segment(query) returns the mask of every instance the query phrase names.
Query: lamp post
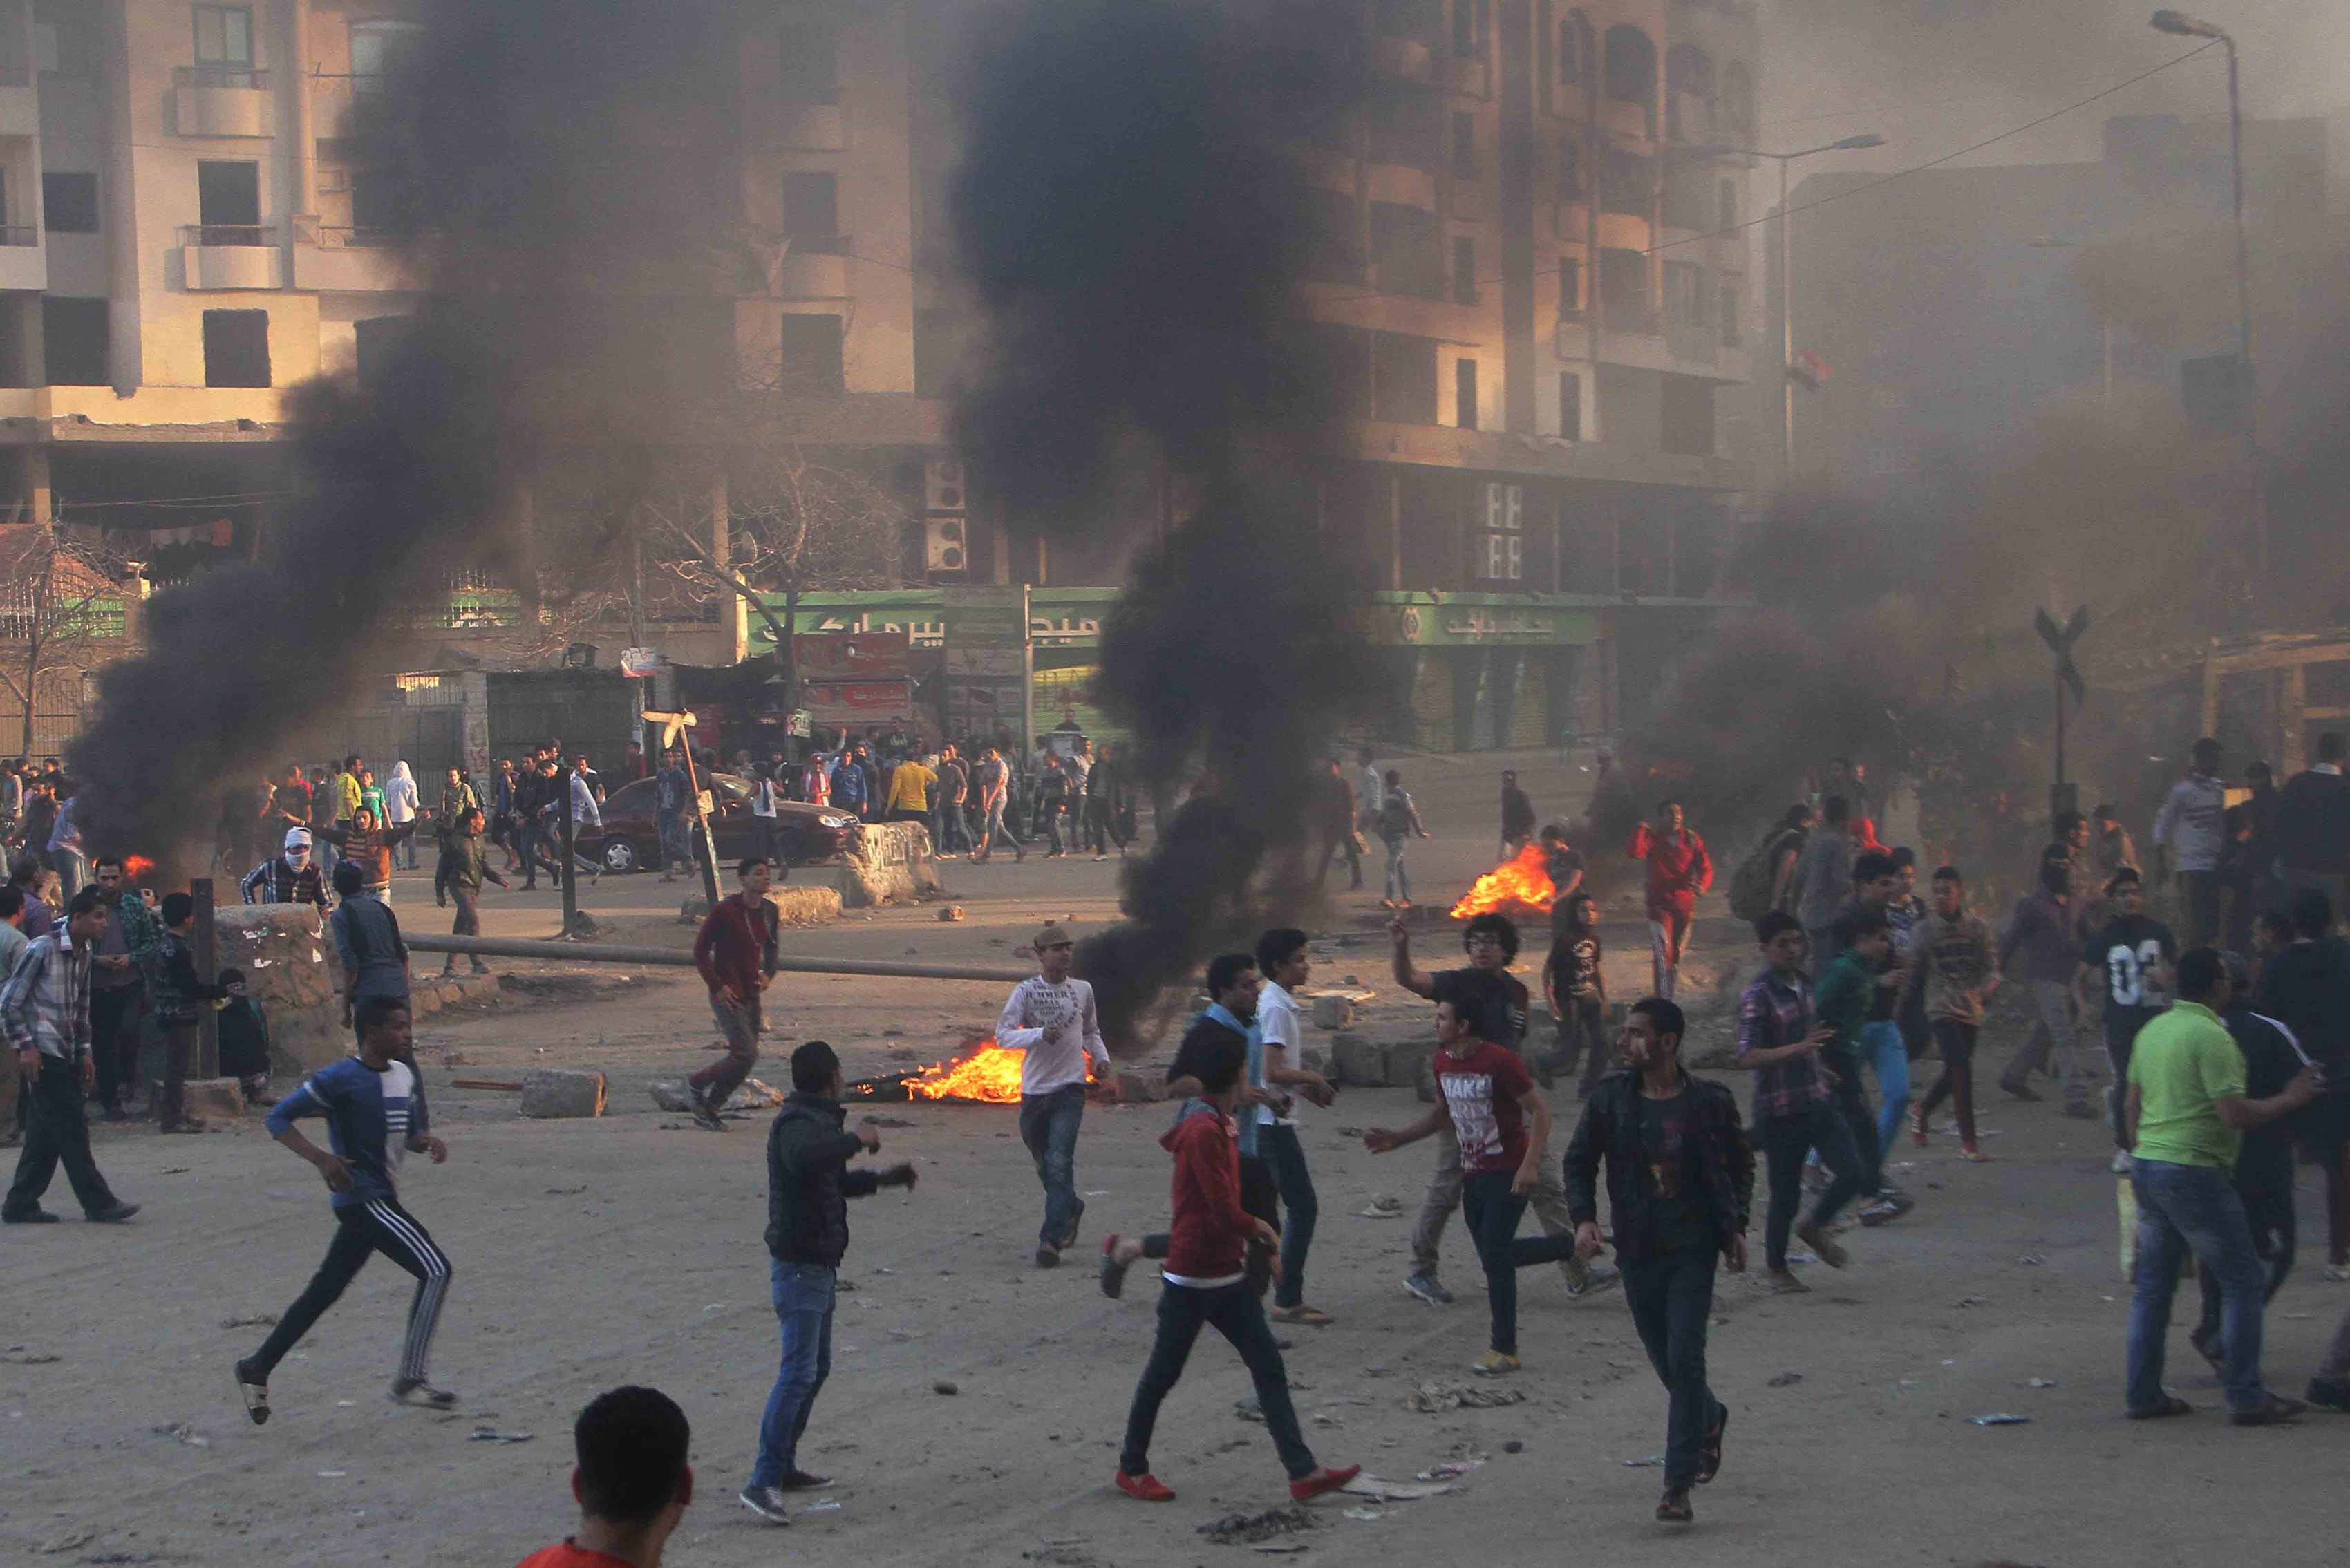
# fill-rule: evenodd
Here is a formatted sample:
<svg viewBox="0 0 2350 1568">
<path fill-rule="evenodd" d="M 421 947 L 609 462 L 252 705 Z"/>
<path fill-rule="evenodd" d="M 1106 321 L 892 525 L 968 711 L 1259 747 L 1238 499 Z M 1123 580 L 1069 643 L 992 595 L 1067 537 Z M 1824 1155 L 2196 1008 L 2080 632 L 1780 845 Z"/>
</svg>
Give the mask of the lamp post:
<svg viewBox="0 0 2350 1568">
<path fill-rule="evenodd" d="M 1794 463 L 1794 400 L 1793 374 L 1792 280 L 1788 231 L 1790 223 L 1788 165 L 1794 161 L 1826 151 L 1868 149 L 1883 145 L 1885 139 L 1877 133 L 1860 133 L 1824 145 L 1789 152 L 1771 152 L 1745 149 L 1748 156 L 1777 161 L 1779 171 L 1779 236 L 1778 244 L 1783 360 L 1782 369 L 1783 479 L 1792 480 Z"/>
<path fill-rule="evenodd" d="M 2251 306 L 2249 294 L 2238 49 L 2233 36 L 2212 22 L 2170 8 L 2154 11 L 2149 23 L 2157 31 L 2174 36 L 2206 38 L 2222 44 L 2226 52 L 2231 165 L 2231 189 L 2240 369 L 2241 422 L 2247 481 L 2251 494 L 2252 545 L 2257 576 L 2265 578 L 2268 547 L 2264 497 L 2259 473 Z"/>
</svg>

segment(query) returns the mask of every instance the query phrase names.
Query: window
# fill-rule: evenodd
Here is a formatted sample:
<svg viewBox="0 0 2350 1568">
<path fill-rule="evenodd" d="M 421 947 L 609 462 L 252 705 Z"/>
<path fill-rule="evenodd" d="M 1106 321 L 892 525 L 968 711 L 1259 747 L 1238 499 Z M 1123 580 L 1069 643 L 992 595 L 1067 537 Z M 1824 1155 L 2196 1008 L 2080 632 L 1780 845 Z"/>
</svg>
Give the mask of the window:
<svg viewBox="0 0 2350 1568">
<path fill-rule="evenodd" d="M 1669 260 L 1662 265 L 1665 310 L 1669 326 L 1684 328 L 1702 327 L 1706 323 L 1707 295 L 1704 268 L 1699 264 Z"/>
<path fill-rule="evenodd" d="M 1742 343 L 1741 318 L 1742 292 L 1738 282 L 1731 281 L 1722 284 L 1720 293 L 1720 317 L 1722 344 L 1735 348 Z"/>
<path fill-rule="evenodd" d="M 1690 45 L 1676 45 L 1668 51 L 1666 58 L 1667 137 L 1676 140 L 1710 140 L 1712 134 L 1711 103 L 1714 94 L 1714 72 L 1709 57 Z"/>
<path fill-rule="evenodd" d="M 1648 285 L 1648 259 L 1641 252 L 1608 248 L 1601 253 L 1600 291 L 1605 324 L 1614 331 L 1644 332 L 1653 330 Z"/>
<path fill-rule="evenodd" d="M 96 173 L 45 172 L 42 177 L 43 205 L 46 228 L 54 233 L 94 234 L 99 232 L 97 178 Z"/>
<path fill-rule="evenodd" d="M 785 101 L 800 104 L 834 104 L 839 102 L 837 29 L 827 21 L 811 20 L 785 25 L 780 38 L 780 96 Z"/>
<path fill-rule="evenodd" d="M 1305 218 L 1306 247 L 1304 268 L 1306 276 L 1315 280 L 1360 285 L 1367 281 L 1361 223 L 1354 198 L 1346 192 L 1310 186 L 1298 190 L 1295 200 Z"/>
<path fill-rule="evenodd" d="M 1443 151 L 1442 109 L 1436 92 L 1423 84 L 1384 78 L 1373 82 L 1368 93 L 1368 161 L 1420 169 L 1432 174 L 1438 170 Z"/>
<path fill-rule="evenodd" d="M 1724 67 L 1721 78 L 1721 100 L 1723 116 L 1731 130 L 1741 136 L 1750 135 L 1754 128 L 1754 95 L 1752 78 L 1743 63 L 1732 61 Z"/>
<path fill-rule="evenodd" d="M 258 245 L 265 243 L 260 223 L 257 163 L 203 161 L 198 162 L 199 226 L 197 244 L 207 245 Z"/>
<path fill-rule="evenodd" d="M 1567 136 L 1560 143 L 1558 200 L 1565 203 L 1577 203 L 1585 201 L 1585 184 L 1583 173 L 1583 148 L 1580 139 Z"/>
<path fill-rule="evenodd" d="M 1476 556 L 1471 566 L 1473 576 L 1491 581 L 1517 581 L 1523 578 L 1523 491 L 1521 485 L 1488 482 L 1482 487 L 1483 515 L 1472 546 Z"/>
<path fill-rule="evenodd" d="M 1575 319 L 1580 317 L 1584 307 L 1580 258 L 1561 256 L 1557 264 L 1559 288 L 1559 311 L 1563 319 Z"/>
<path fill-rule="evenodd" d="M 1702 154 L 1680 149 L 1669 149 L 1665 157 L 1663 190 L 1663 222 L 1667 226 L 1700 232 L 1706 231 L 1716 213 L 1711 167 Z"/>
<path fill-rule="evenodd" d="M 1434 339 L 1403 334 L 1382 332 L 1374 335 L 1371 348 L 1374 417 L 1389 421 L 1432 425 L 1437 422 L 1437 345 Z"/>
<path fill-rule="evenodd" d="M 85 78 L 94 75 L 96 8 L 88 6 L 86 0 L 36 0 L 33 29 L 34 64 L 40 72 L 62 77 Z"/>
<path fill-rule="evenodd" d="M 1600 198 L 1602 211 L 1644 218 L 1649 217 L 1654 199 L 1655 161 L 1608 144 L 1601 150 Z"/>
<path fill-rule="evenodd" d="M 1591 25 L 1580 8 L 1570 11 L 1559 24 L 1557 41 L 1558 80 L 1564 85 L 1577 85 L 1583 81 L 1587 72 L 1586 43 Z"/>
<path fill-rule="evenodd" d="M 1603 40 L 1603 68 L 1606 96 L 1612 99 L 1640 104 L 1648 109 L 1648 130 L 1653 135 L 1656 85 L 1656 48 L 1646 33 L 1636 26 L 1621 24 L 1608 27 Z"/>
<path fill-rule="evenodd" d="M 25 34 L 12 6 L 5 26 L 0 26 L 0 85 L 25 86 L 30 81 L 29 61 L 25 51 Z"/>
<path fill-rule="evenodd" d="M 1452 0 L 1453 47 L 1455 55 L 1471 57 L 1484 54 L 1488 29 L 1490 0 Z"/>
<path fill-rule="evenodd" d="M 1378 271 L 1377 287 L 1384 293 L 1434 299 L 1444 297 L 1446 281 L 1440 225 L 1434 214 L 1419 208 L 1393 203 L 1373 202 L 1370 209 L 1372 257 Z"/>
<path fill-rule="evenodd" d="M 200 65 L 250 67 L 255 63 L 251 8 L 246 6 L 200 5 L 193 6 L 194 59 Z"/>
<path fill-rule="evenodd" d="M 951 309 L 924 308 L 914 313 L 914 359 L 915 396 L 924 399 L 942 399 L 951 395 L 955 370 L 961 357 L 962 325 L 959 314 Z"/>
<path fill-rule="evenodd" d="M 349 35 L 353 89 L 361 92 L 380 92 L 388 79 L 406 67 L 420 48 L 424 35 L 421 25 L 404 21 L 379 20 L 352 23 Z"/>
<path fill-rule="evenodd" d="M 1713 456 L 1715 450 L 1715 413 L 1714 383 L 1702 378 L 1667 373 L 1662 378 L 1661 410 L 1662 414 L 1661 446 L 1664 452 L 1679 455 Z"/>
<path fill-rule="evenodd" d="M 380 387 L 401 342 L 414 329 L 413 318 L 403 315 L 358 319 L 354 323 L 356 344 L 356 376 L 363 389 Z"/>
<path fill-rule="evenodd" d="M 267 310 L 261 309 L 215 309 L 203 311 L 202 327 L 206 386 L 213 388 L 264 388 L 271 385 Z"/>
<path fill-rule="evenodd" d="M 1477 361 L 1465 358 L 1456 361 L 1456 422 L 1459 428 L 1472 431 L 1479 428 Z"/>
<path fill-rule="evenodd" d="M 1457 305 L 1472 306 L 1479 303 L 1480 296 L 1477 275 L 1475 244 L 1472 238 L 1462 236 L 1455 239 L 1453 245 L 1453 300 Z"/>
<path fill-rule="evenodd" d="M 783 177 L 783 228 L 793 250 L 804 253 L 845 254 L 847 243 L 838 233 L 838 184 L 837 175 L 822 172 L 786 172 Z"/>
<path fill-rule="evenodd" d="M 66 386 L 98 386 L 109 383 L 109 302 L 106 299 L 44 296 L 41 302 L 47 383 Z"/>
<path fill-rule="evenodd" d="M 844 318 L 836 315 L 787 314 L 782 317 L 779 389 L 787 396 L 837 396 L 845 393 Z"/>
<path fill-rule="evenodd" d="M 1474 114 L 1463 111 L 1453 114 L 1453 172 L 1458 179 L 1474 181 L 1479 173 L 1476 148 Z"/>
<path fill-rule="evenodd" d="M 1582 431 L 1581 380 L 1577 373 L 1563 372 L 1558 376 L 1560 414 L 1558 433 L 1567 440 L 1580 440 Z"/>
</svg>

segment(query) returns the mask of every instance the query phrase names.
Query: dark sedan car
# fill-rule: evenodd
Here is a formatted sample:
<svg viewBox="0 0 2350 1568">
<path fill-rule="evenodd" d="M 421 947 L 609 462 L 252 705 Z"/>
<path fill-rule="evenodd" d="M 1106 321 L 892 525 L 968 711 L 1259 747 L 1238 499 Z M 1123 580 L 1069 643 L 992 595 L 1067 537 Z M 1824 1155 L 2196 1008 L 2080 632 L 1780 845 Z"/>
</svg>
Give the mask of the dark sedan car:
<svg viewBox="0 0 2350 1568">
<path fill-rule="evenodd" d="M 623 873 L 659 866 L 656 782 L 650 779 L 634 782 L 611 794 L 601 809 L 603 827 L 581 832 L 577 841 L 577 855 L 612 872 Z M 858 816 L 834 808 L 790 801 L 777 801 L 775 826 L 780 857 L 785 866 L 827 861 L 852 847 L 861 829 Z M 761 825 L 750 810 L 751 783 L 738 776 L 723 773 L 703 776 L 702 781 L 711 792 L 716 812 L 711 826 L 722 868 L 762 849 Z"/>
</svg>

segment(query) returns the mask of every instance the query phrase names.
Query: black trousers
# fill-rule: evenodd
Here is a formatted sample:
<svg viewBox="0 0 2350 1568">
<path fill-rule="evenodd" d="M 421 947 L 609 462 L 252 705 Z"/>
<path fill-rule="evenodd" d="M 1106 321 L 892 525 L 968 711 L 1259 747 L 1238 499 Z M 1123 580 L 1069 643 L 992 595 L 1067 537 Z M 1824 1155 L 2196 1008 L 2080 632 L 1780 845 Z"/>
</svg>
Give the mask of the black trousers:
<svg viewBox="0 0 2350 1568">
<path fill-rule="evenodd" d="M 1862 1196 L 1875 1195 L 1883 1189 L 1883 1151 L 1877 1139 L 1876 1120 L 1861 1082 L 1861 1066 L 1856 1058 L 1839 1063 L 1836 1069 L 1841 1078 L 1835 1091 L 1837 1109 L 1849 1128 L 1861 1168 Z"/>
<path fill-rule="evenodd" d="M 89 1042 L 96 1072 L 95 1088 L 99 1103 L 109 1113 L 120 1110 L 125 1099 L 136 1100 L 139 1054 L 138 1004 L 141 988 L 135 983 L 113 987 L 91 986 L 89 992 Z"/>
<path fill-rule="evenodd" d="M 2283 1185 L 2267 1189 L 2238 1188 L 2254 1242 L 2262 1261 L 2264 1277 L 2263 1302 L 2272 1301 L 2290 1272 L 2296 1254 L 2297 1231 L 2292 1184 L 2289 1176 Z M 2220 1286 L 2214 1272 L 2199 1268 L 2200 1310 L 2195 1338 L 2214 1341 L 2220 1332 L 2223 1305 Z"/>
<path fill-rule="evenodd" d="M 1461 1190 L 1462 1212 L 1486 1276 L 1491 1320 L 1491 1349 L 1505 1355 L 1516 1355 L 1516 1270 L 1534 1263 L 1562 1262 L 1574 1253 L 1575 1237 L 1571 1231 L 1554 1235 L 1519 1237 L 1515 1233 L 1529 1199 L 1512 1191 L 1513 1170 L 1494 1168 L 1464 1175 Z"/>
<path fill-rule="evenodd" d="M 36 1210 L 59 1164 L 63 1164 L 75 1196 L 87 1213 L 100 1213 L 113 1206 L 117 1199 L 93 1162 L 80 1084 L 74 1064 L 44 1055 L 38 1078 L 25 1085 L 27 1123 L 13 1183 L 0 1210 L 0 1217 L 20 1220 Z"/>
<path fill-rule="evenodd" d="M 1583 1054 L 1585 1064 L 1578 1087 L 1578 1096 L 1586 1098 L 1607 1071 L 1612 1062 L 1612 1045 L 1606 1036 L 1606 1012 L 1598 996 L 1562 997 L 1565 1012 L 1558 1024 L 1558 1052 L 1553 1062 L 1555 1072 L 1572 1072 L 1578 1054 Z"/>
<path fill-rule="evenodd" d="M 424 1379 L 431 1344 L 452 1272 L 449 1262 L 421 1224 L 393 1199 L 379 1199 L 336 1209 L 337 1231 L 325 1258 L 310 1282 L 253 1357 L 254 1367 L 262 1382 L 343 1293 L 373 1252 L 380 1252 L 417 1280 L 397 1379 L 407 1383 Z"/>
<path fill-rule="evenodd" d="M 1256 1293 L 1243 1280 L 1214 1289 L 1165 1283 L 1158 1309 L 1158 1329 L 1150 1355 L 1133 1397 L 1119 1460 L 1120 1472 L 1134 1477 L 1149 1473 L 1148 1454 L 1159 1406 L 1179 1380 L 1201 1326 L 1213 1325 L 1238 1352 L 1252 1376 L 1265 1425 L 1286 1471 L 1294 1480 L 1310 1474 L 1318 1467 L 1303 1437 L 1288 1387 L 1284 1366 Z"/>
<path fill-rule="evenodd" d="M 1669 1395 L 1665 1487 L 1686 1488 L 1694 1484 L 1703 1440 L 1727 1412 L 1707 1383 L 1706 1347 L 1718 1251 L 1710 1246 L 1683 1247 L 1636 1261 L 1619 1253 L 1623 1284 L 1638 1336 Z"/>
</svg>

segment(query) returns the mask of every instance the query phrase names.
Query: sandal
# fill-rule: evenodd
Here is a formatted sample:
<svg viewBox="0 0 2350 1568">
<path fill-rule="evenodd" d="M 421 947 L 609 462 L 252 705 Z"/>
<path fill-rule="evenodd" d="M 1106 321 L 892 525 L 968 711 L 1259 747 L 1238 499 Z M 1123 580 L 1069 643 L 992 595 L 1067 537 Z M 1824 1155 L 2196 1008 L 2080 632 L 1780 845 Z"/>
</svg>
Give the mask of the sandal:
<svg viewBox="0 0 2350 1568">
<path fill-rule="evenodd" d="M 1702 1439 L 1700 1460 L 1694 1478 L 1699 1484 L 1707 1484 L 1714 1480 L 1721 1467 L 1722 1444 L 1727 1423 L 1728 1411 L 1726 1406 L 1721 1407 L 1717 1421 Z"/>
<path fill-rule="evenodd" d="M 2134 1420 L 2148 1420 L 2193 1414 L 2194 1408 L 2185 1398 L 2175 1396 L 2166 1396 L 2162 1404 L 2147 1411 L 2126 1411 L 2128 1418 Z"/>
<path fill-rule="evenodd" d="M 1325 1326 L 1335 1323 L 1335 1317 L 1329 1313 L 1300 1303 L 1290 1307 L 1274 1307 L 1267 1315 L 1275 1321 L 1315 1326 Z"/>
</svg>

